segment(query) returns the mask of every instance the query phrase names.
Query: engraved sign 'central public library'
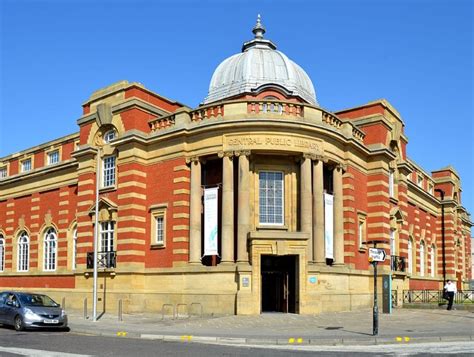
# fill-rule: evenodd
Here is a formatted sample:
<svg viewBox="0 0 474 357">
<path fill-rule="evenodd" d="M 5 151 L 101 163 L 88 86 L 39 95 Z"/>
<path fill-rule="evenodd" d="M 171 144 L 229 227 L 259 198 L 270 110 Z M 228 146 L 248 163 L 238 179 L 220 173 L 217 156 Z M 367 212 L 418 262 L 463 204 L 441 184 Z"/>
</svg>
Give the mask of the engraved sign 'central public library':
<svg viewBox="0 0 474 357">
<path fill-rule="evenodd" d="M 282 135 L 258 135 L 251 134 L 243 136 L 224 136 L 224 150 L 237 150 L 246 149 L 250 150 L 261 149 L 270 149 L 274 150 L 277 149 L 293 151 L 306 151 L 318 155 L 322 155 L 323 151 L 321 143 L 315 140 L 301 137 L 290 137 Z"/>
</svg>

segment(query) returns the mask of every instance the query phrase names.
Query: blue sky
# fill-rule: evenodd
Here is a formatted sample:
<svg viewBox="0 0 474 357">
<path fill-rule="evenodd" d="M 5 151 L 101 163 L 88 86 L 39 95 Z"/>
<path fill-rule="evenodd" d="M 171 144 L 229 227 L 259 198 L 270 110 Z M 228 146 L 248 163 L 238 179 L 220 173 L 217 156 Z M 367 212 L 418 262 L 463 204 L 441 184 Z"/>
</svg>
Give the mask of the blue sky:
<svg viewBox="0 0 474 357">
<path fill-rule="evenodd" d="M 320 106 L 332 111 L 355 106 L 384 97 L 401 113 L 409 140 L 408 155 L 428 172 L 452 164 L 462 177 L 464 205 L 474 214 L 474 200 L 473 55 L 473 6 L 471 0 L 418 0 L 380 1 L 376 0 L 294 1 L 116 1 L 2 0 L 0 4 L 1 23 L 0 82 L 0 157 L 16 152 L 77 131 L 76 120 L 81 116 L 81 105 L 95 90 L 122 79 L 140 82 L 153 91 L 193 107 L 197 106 L 206 96 L 210 79 L 215 68 L 225 58 L 240 51 L 243 42 L 252 38 L 251 30 L 259 12 L 267 30 L 266 37 L 274 41 L 281 50 L 304 69 L 313 81 Z"/>
</svg>

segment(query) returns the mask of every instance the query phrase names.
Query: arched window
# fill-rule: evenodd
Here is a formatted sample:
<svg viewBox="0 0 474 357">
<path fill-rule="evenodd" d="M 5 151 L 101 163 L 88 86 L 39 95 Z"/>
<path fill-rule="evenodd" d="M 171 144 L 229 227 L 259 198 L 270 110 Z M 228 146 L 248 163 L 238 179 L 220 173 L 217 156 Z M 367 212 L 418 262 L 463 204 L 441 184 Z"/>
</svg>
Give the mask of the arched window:
<svg viewBox="0 0 474 357">
<path fill-rule="evenodd" d="M 2 234 L 0 234 L 0 272 L 3 272 L 4 270 L 5 250 L 5 242 L 4 238 Z"/>
<path fill-rule="evenodd" d="M 28 271 L 29 267 L 29 239 L 28 234 L 24 231 L 22 231 L 18 239 L 17 265 L 17 270 L 20 272 Z"/>
<path fill-rule="evenodd" d="M 436 268 L 436 249 L 434 244 L 431 246 L 430 263 L 431 276 L 434 277 L 436 274 L 435 270 Z"/>
<path fill-rule="evenodd" d="M 56 232 L 54 228 L 49 228 L 45 234 L 44 239 L 44 271 L 52 271 L 56 270 L 57 252 L 57 236 Z"/>
<path fill-rule="evenodd" d="M 425 245 L 423 241 L 421 241 L 420 244 L 420 248 L 419 252 L 420 256 L 420 265 L 419 270 L 420 276 L 424 276 L 425 272 Z"/>
<path fill-rule="evenodd" d="M 413 273 L 413 249 L 412 247 L 413 245 L 411 237 L 408 241 L 408 273 L 411 274 Z"/>
<path fill-rule="evenodd" d="M 115 129 L 111 129 L 107 131 L 106 131 L 103 138 L 104 142 L 105 143 L 107 144 L 108 143 L 115 139 L 117 135 Z"/>
<path fill-rule="evenodd" d="M 77 266 L 76 260 L 77 254 L 77 229 L 78 228 L 74 227 L 72 237 L 72 255 L 71 260 L 72 258 L 71 266 L 72 270 L 75 270 Z"/>
</svg>

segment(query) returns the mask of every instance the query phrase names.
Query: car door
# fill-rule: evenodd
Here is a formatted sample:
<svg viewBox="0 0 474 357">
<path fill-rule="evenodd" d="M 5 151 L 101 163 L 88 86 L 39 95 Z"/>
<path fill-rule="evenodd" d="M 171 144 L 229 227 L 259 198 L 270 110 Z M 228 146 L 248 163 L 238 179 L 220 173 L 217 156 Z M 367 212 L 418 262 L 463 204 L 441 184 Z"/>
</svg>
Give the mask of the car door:
<svg viewBox="0 0 474 357">
<path fill-rule="evenodd" d="M 0 294 L 0 323 L 4 323 L 5 322 L 6 306 L 5 304 L 8 293 L 5 292 Z"/>
<path fill-rule="evenodd" d="M 4 311 L 4 323 L 8 324 L 13 325 L 15 316 L 16 316 L 18 310 L 19 302 L 18 297 L 13 293 L 8 293 L 6 299 L 5 298 Z"/>
</svg>

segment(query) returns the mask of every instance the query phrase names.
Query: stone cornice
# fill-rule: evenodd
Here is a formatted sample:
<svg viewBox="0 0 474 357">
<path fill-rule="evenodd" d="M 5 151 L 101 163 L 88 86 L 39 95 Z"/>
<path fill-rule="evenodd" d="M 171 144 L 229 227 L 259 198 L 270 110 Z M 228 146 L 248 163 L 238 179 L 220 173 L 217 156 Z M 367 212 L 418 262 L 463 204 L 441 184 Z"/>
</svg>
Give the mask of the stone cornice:
<svg viewBox="0 0 474 357">
<path fill-rule="evenodd" d="M 56 146 L 69 141 L 73 141 L 79 139 L 79 133 L 73 133 L 47 142 L 27 149 L 9 155 L 0 158 L 0 162 L 4 161 L 8 161 L 25 155 L 33 154 L 33 153 L 47 149 L 52 146 Z"/>
</svg>

